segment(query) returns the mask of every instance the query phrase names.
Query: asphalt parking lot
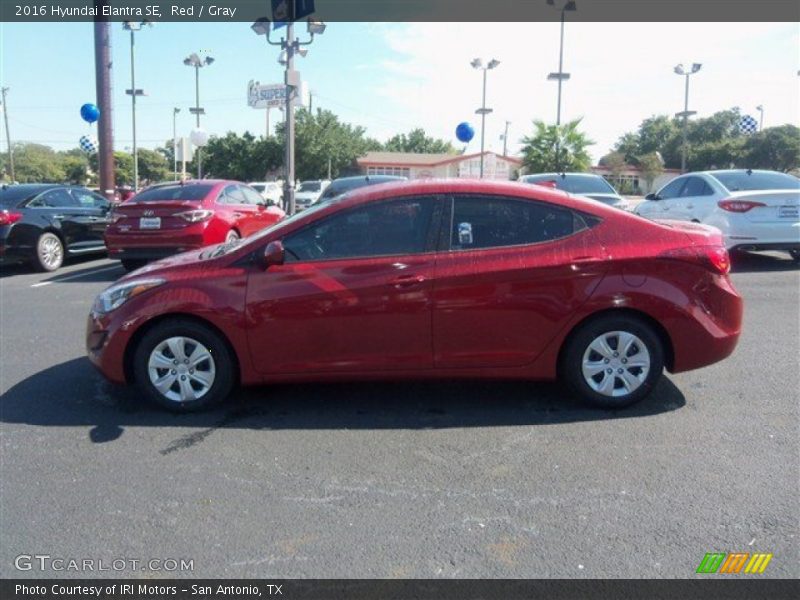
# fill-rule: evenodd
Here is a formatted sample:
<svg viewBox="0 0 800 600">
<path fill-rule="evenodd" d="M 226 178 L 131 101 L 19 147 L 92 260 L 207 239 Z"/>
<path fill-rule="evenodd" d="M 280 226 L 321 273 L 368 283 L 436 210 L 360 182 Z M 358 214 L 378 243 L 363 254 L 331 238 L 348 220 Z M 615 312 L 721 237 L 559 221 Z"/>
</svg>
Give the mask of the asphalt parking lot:
<svg viewBox="0 0 800 600">
<path fill-rule="evenodd" d="M 800 339 L 800 269 L 780 253 L 747 256 L 735 263 L 734 281 L 746 301 L 744 333 L 735 355 L 715 367 L 663 378 L 655 395 L 636 407 L 620 413 L 584 409 L 553 384 L 463 382 L 278 386 L 239 391 L 233 403 L 205 414 L 175 416 L 140 402 L 135 392 L 107 384 L 84 357 L 84 320 L 94 295 L 124 272 L 106 259 L 74 262 L 52 275 L 9 267 L 0 278 L 0 475 L 0 577 L 112 576 L 275 577 L 663 577 L 690 578 L 706 552 L 768 552 L 774 555 L 764 576 L 800 577 L 798 533 L 800 456 L 798 406 Z M 15 556 L 39 553 L 62 558 L 193 559 L 193 572 L 134 571 L 73 573 L 14 569 Z"/>
</svg>

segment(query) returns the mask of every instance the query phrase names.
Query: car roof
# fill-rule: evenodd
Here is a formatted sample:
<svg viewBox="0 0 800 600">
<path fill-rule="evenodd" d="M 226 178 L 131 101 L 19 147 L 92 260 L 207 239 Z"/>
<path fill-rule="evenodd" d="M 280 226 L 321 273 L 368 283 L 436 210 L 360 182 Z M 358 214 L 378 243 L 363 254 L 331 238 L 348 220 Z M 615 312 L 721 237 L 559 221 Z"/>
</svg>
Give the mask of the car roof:
<svg viewBox="0 0 800 600">
<path fill-rule="evenodd" d="M 601 177 L 600 175 L 592 173 L 571 173 L 539 173 L 523 175 L 521 178 L 523 179 L 528 178 L 557 178 L 568 177 L 572 178 L 579 177 L 585 177 L 596 178 Z"/>
</svg>

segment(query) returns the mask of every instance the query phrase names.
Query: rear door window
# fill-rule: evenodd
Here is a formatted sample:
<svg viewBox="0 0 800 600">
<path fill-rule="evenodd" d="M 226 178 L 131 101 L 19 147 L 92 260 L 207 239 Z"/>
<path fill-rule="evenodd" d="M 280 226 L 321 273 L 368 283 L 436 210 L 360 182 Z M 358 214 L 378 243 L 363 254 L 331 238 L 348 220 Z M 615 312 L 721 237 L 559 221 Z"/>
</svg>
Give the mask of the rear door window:
<svg viewBox="0 0 800 600">
<path fill-rule="evenodd" d="M 578 221 L 571 210 L 547 203 L 495 196 L 455 196 L 453 202 L 450 231 L 450 249 L 455 250 L 467 250 L 540 243 L 569 236 L 585 226 Z"/>
<path fill-rule="evenodd" d="M 77 207 L 80 205 L 67 190 L 61 188 L 50 190 L 44 193 L 33 201 L 29 206 L 38 207 L 56 208 Z"/>
</svg>

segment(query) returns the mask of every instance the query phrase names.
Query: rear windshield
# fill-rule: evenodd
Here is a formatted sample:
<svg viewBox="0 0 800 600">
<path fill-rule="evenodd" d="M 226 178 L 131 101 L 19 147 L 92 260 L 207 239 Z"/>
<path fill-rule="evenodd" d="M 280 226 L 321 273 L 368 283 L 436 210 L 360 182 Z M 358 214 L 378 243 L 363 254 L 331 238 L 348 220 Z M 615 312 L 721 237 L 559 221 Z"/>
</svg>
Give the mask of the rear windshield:
<svg viewBox="0 0 800 600">
<path fill-rule="evenodd" d="M 616 194 L 615 190 L 602 177 L 580 176 L 570 176 L 562 177 L 559 175 L 544 175 L 540 176 L 527 176 L 522 179 L 527 183 L 535 184 L 543 182 L 554 181 L 557 189 L 574 194 L 587 194 L 591 193 Z"/>
<path fill-rule="evenodd" d="M 321 183 L 317 181 L 313 182 L 305 182 L 301 183 L 298 189 L 299 192 L 315 192 L 320 191 L 321 187 Z"/>
<path fill-rule="evenodd" d="M 731 172 L 729 173 L 713 173 L 712 175 L 726 188 L 731 192 L 741 191 L 796 189 L 800 188 L 800 179 L 784 173 L 771 172 Z"/>
<path fill-rule="evenodd" d="M 177 184 L 173 185 L 160 186 L 147 189 L 139 193 L 131 199 L 135 202 L 168 201 L 197 201 L 201 200 L 211 191 L 214 186 L 210 184 L 190 184 L 184 185 Z"/>
<path fill-rule="evenodd" d="M 250 184 L 250 186 L 254 189 L 259 192 L 263 192 L 266 188 L 266 186 L 262 184 Z"/>
<path fill-rule="evenodd" d="M 20 186 L 14 185 L 3 188 L 0 188 L 0 207 L 5 208 L 15 207 L 21 202 L 43 191 L 48 188 L 35 187 L 23 185 Z"/>
</svg>

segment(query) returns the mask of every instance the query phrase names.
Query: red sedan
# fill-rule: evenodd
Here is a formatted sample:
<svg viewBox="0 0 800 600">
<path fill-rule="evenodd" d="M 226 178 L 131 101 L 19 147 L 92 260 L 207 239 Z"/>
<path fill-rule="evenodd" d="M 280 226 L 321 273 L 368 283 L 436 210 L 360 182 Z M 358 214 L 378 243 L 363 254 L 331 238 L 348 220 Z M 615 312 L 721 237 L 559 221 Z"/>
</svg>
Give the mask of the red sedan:
<svg viewBox="0 0 800 600">
<path fill-rule="evenodd" d="M 388 183 L 358 190 L 298 214 L 250 238 L 165 259 L 124 277 L 97 297 L 88 320 L 87 347 L 90 360 L 113 382 L 137 384 L 146 396 L 170 409 L 187 412 L 226 398 L 236 384 L 335 380 L 428 378 L 563 379 L 576 394 L 597 407 L 622 408 L 647 396 L 665 369 L 676 373 L 719 362 L 733 351 L 741 331 L 742 301 L 728 278 L 729 259 L 718 230 L 694 223 L 658 223 L 585 199 L 540 186 L 465 180 Z"/>
<path fill-rule="evenodd" d="M 119 258 L 127 271 L 137 268 L 149 261 L 193 249 L 245 237 L 274 224 L 286 215 L 278 206 L 268 206 L 260 194 L 247 185 L 235 181 L 215 180 L 199 180 L 161 184 L 149 187 L 116 207 L 110 224 L 105 233 L 105 240 L 110 258 Z"/>
</svg>

